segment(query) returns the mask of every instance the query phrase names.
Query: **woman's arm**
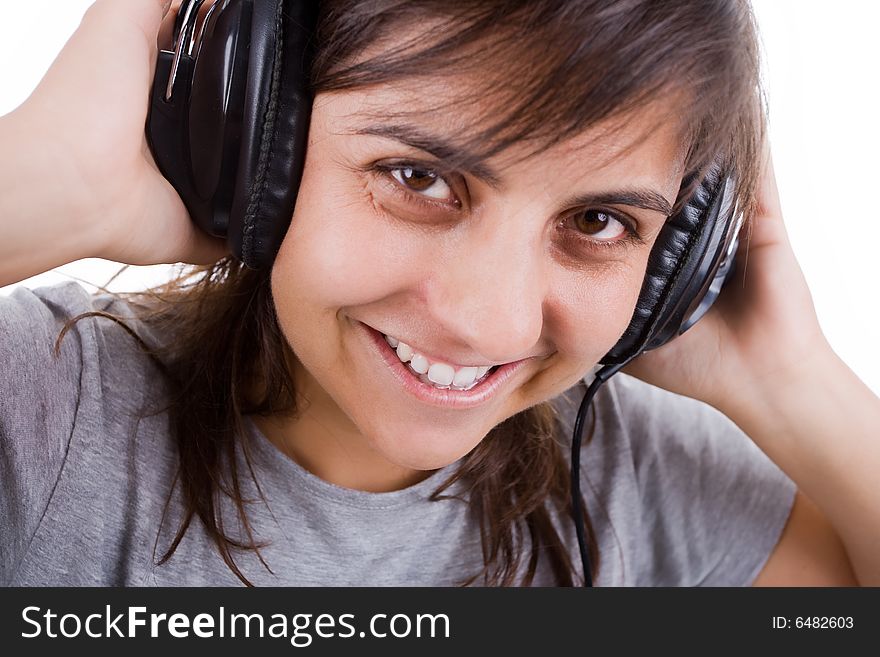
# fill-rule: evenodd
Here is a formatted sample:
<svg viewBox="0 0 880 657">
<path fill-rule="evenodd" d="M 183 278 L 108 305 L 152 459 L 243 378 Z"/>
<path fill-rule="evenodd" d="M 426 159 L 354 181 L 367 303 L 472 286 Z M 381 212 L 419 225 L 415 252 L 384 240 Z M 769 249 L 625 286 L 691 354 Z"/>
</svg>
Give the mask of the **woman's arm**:
<svg viewBox="0 0 880 657">
<path fill-rule="evenodd" d="M 767 381 L 765 386 L 752 388 L 749 395 L 735 400 L 724 411 L 799 485 L 798 499 L 780 542 L 756 583 L 770 585 L 811 584 L 847 584 L 880 586 L 880 401 L 829 348 L 799 371 Z"/>
<path fill-rule="evenodd" d="M 197 230 L 176 193 L 158 172 L 145 143 L 144 128 L 156 56 L 156 40 L 165 4 L 162 0 L 99 0 L 88 10 L 82 22 L 30 98 L 20 107 L 0 121 L 0 287 L 81 257 L 103 257 L 131 264 L 151 264 L 167 262 L 212 262 L 225 255 L 224 243 Z"/>
<path fill-rule="evenodd" d="M 54 146 L 41 140 L 40 129 L 32 126 L 26 113 L 19 113 L 0 117 L 0 143 L 4 144 L 0 156 L 0 287 L 78 259 L 97 256 L 103 252 L 105 235 L 90 211 L 88 198 L 74 182 L 76 175 L 75 168 L 70 162 L 54 153 Z"/>
<path fill-rule="evenodd" d="M 767 153 L 757 214 L 748 226 L 737 255 L 737 274 L 708 314 L 688 332 L 659 349 L 640 356 L 624 370 L 657 386 L 710 403 L 730 418 L 798 485 L 799 492 L 782 537 L 756 583 L 778 585 L 880 585 L 880 401 L 834 353 L 820 329 L 810 294 L 786 235 L 771 159 Z"/>
</svg>

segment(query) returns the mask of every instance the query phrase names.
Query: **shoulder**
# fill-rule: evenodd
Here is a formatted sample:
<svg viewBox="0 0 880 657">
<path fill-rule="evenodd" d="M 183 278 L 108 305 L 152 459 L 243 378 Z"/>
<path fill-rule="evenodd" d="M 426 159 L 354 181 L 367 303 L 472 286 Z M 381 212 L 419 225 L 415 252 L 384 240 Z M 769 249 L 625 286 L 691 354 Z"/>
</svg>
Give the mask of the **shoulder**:
<svg viewBox="0 0 880 657">
<path fill-rule="evenodd" d="M 68 436 L 74 424 L 91 423 L 95 432 L 100 427 L 137 411 L 143 404 L 162 398 L 166 385 L 158 366 L 144 348 L 158 344 L 158 337 L 142 318 L 142 309 L 120 297 L 107 294 L 92 295 L 79 283 L 69 282 L 58 285 L 31 289 L 19 285 L 10 295 L 0 297 L 0 355 L 4 363 L 0 377 L 0 419 L 7 435 L 17 434 L 20 441 L 40 430 L 51 430 L 61 438 Z"/>
<path fill-rule="evenodd" d="M 617 374 L 599 390 L 594 400 L 595 422 L 588 416 L 582 448 L 582 487 L 600 545 L 604 534 L 614 537 L 604 548 L 615 547 L 603 564 L 614 574 L 620 565 L 618 576 L 604 583 L 677 586 L 703 584 L 742 585 L 751 583 L 776 543 L 791 509 L 795 486 L 731 420 L 708 404 L 661 389 L 624 374 Z M 554 401 L 565 445 L 570 446 L 574 420 L 587 386 L 582 382 Z"/>
<path fill-rule="evenodd" d="M 71 325 L 69 329 L 78 335 L 111 336 L 125 331 L 120 322 L 97 321 L 111 315 L 126 321 L 134 332 L 143 338 L 154 341 L 157 337 L 148 325 L 141 320 L 144 306 L 135 304 L 121 296 L 108 293 L 92 294 L 77 282 L 71 282 L 31 289 L 24 286 L 18 286 L 6 295 L 0 295 L 0 334 L 7 349 L 16 340 L 22 343 L 44 342 L 50 337 L 57 338 L 60 331 L 69 321 L 84 315 L 83 319 Z"/>
<path fill-rule="evenodd" d="M 718 410 L 703 402 L 667 391 L 625 374 L 618 374 L 610 379 L 597 393 L 585 422 L 581 458 L 585 476 L 599 480 L 616 491 L 627 490 L 633 495 L 650 499 L 652 506 L 675 504 L 674 498 L 697 494 L 702 496 L 728 494 L 731 486 L 746 485 L 748 478 L 780 480 L 781 472 L 733 422 Z M 586 383 L 582 381 L 554 401 L 563 443 L 570 450 L 575 419 L 586 390 Z"/>
<path fill-rule="evenodd" d="M 668 460 L 674 458 L 699 460 L 708 456 L 707 451 L 743 451 L 756 456 L 763 455 L 750 439 L 728 418 L 718 410 L 701 401 L 676 394 L 649 384 L 629 375 L 619 373 L 610 379 L 595 395 L 592 411 L 595 415 L 595 427 L 588 445 L 584 435 L 584 449 L 590 450 L 593 443 L 603 450 L 611 447 L 629 452 L 637 469 L 659 459 Z M 586 391 L 586 383 L 582 381 L 553 401 L 562 429 L 570 436 L 579 405 Z M 589 433 L 590 421 L 584 434 Z"/>
<path fill-rule="evenodd" d="M 53 286 L 31 289 L 21 286 L 0 298 L 0 442 L 0 479 L 5 483 L 0 494 L 0 534 L 4 535 L 0 552 L 0 582 L 20 571 L 41 527 L 43 539 L 65 538 L 75 531 L 84 543 L 86 534 L 97 532 L 108 514 L 126 512 L 127 483 L 132 476 L 164 478 L 166 464 L 171 462 L 165 417 L 158 415 L 142 418 L 142 412 L 164 398 L 164 382 L 132 336 L 155 338 L 137 316 L 136 309 L 122 299 L 105 295 L 93 295 L 76 282 Z M 95 515 L 95 523 L 84 523 L 80 513 L 84 503 Z M 92 536 L 97 543 L 108 537 Z"/>
</svg>

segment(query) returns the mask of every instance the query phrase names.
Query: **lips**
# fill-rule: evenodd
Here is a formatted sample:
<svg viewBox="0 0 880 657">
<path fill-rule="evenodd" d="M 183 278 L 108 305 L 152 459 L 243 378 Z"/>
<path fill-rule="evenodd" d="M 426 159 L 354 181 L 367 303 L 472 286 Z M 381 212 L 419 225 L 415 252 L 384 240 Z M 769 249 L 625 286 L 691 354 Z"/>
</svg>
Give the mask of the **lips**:
<svg viewBox="0 0 880 657">
<path fill-rule="evenodd" d="M 530 360 L 524 359 L 489 369 L 483 378 L 477 381 L 469 388 L 462 390 L 449 387 L 442 388 L 429 381 L 421 380 L 418 372 L 412 370 L 409 365 L 403 363 L 382 333 L 364 323 L 356 322 L 359 328 L 374 352 L 385 365 L 392 378 L 411 396 L 428 405 L 443 408 L 472 408 L 485 403 L 496 396 L 500 389 Z"/>
</svg>

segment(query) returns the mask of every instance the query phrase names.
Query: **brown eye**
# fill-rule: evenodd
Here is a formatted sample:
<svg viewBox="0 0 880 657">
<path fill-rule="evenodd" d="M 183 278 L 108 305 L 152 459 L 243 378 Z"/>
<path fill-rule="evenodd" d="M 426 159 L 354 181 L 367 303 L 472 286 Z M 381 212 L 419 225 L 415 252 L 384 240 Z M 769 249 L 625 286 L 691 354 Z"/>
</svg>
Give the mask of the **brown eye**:
<svg viewBox="0 0 880 657">
<path fill-rule="evenodd" d="M 421 171 L 410 168 L 403 168 L 398 170 L 400 172 L 401 182 L 416 191 L 423 191 L 432 186 L 437 178 L 436 174 L 432 172 Z"/>
<path fill-rule="evenodd" d="M 412 167 L 399 167 L 390 169 L 391 176 L 404 187 L 427 197 L 442 200 L 449 200 L 453 196 L 451 188 L 440 175 L 432 171 L 419 169 Z"/>
<path fill-rule="evenodd" d="M 572 223 L 575 228 L 586 235 L 603 240 L 612 240 L 624 233 L 628 230 L 624 224 L 609 213 L 597 210 L 589 210 L 573 216 Z"/>
</svg>

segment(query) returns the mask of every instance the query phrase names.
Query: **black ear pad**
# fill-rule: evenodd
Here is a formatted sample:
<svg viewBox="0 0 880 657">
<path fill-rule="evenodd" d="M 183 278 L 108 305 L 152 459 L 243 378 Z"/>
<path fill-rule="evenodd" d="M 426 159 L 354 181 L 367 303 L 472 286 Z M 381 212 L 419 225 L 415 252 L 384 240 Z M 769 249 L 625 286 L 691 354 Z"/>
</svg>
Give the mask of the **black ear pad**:
<svg viewBox="0 0 880 657">
<path fill-rule="evenodd" d="M 267 267 L 273 259 L 289 225 L 294 208 L 305 157 L 307 134 L 312 102 L 308 81 L 311 41 L 315 19 L 315 2 L 280 0 L 254 0 L 248 67 L 248 83 L 243 105 L 242 137 L 227 239 L 234 254 L 251 268 Z"/>
<path fill-rule="evenodd" d="M 667 220 L 649 256 L 646 274 L 632 319 L 622 337 L 600 362 L 605 365 L 622 364 L 644 351 L 661 346 L 691 326 L 705 311 L 717 295 L 724 280 L 732 271 L 732 260 L 739 226 L 733 202 L 733 182 L 716 164 L 698 186 L 692 197 L 680 212 Z"/>
</svg>

